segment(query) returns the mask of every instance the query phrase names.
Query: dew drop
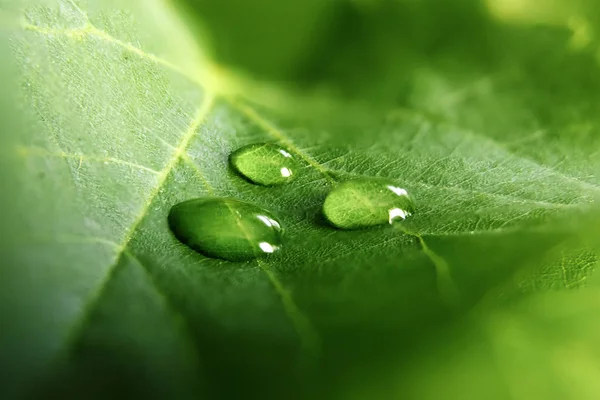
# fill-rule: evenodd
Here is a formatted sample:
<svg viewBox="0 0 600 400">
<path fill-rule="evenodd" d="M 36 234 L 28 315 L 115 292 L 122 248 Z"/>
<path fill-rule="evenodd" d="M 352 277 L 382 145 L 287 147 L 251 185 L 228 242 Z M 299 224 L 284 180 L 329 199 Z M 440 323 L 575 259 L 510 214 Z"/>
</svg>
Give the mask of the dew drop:
<svg viewBox="0 0 600 400">
<path fill-rule="evenodd" d="M 294 157 L 286 150 L 280 146 L 272 143 L 258 143 L 241 147 L 230 155 L 230 162 L 232 166 L 238 173 L 251 182 L 257 184 L 266 186 L 279 185 L 292 181 L 296 176 L 298 169 L 298 164 Z"/>
<path fill-rule="evenodd" d="M 323 212 L 328 221 L 334 226 L 341 229 L 356 229 L 400 221 L 405 219 L 414 212 L 414 204 L 407 191 L 391 181 L 363 179 L 358 179 L 342 183 L 330 192 L 326 198 L 323 207 Z"/>
<path fill-rule="evenodd" d="M 269 212 L 255 205 L 231 199 L 221 198 L 198 198 L 179 203 L 172 207 L 168 217 L 169 225 L 176 238 L 188 246 L 208 257 L 236 261 L 249 260 L 269 253 L 273 253 L 280 249 L 283 230 L 278 220 Z"/>
</svg>

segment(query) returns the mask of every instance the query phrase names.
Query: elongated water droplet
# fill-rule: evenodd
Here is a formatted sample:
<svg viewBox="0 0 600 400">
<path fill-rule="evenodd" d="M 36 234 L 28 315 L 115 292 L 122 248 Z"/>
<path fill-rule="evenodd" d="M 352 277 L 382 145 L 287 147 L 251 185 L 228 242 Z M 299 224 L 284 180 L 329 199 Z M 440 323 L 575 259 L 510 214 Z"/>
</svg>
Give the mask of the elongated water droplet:
<svg viewBox="0 0 600 400">
<path fill-rule="evenodd" d="M 193 249 L 209 257 L 237 261 L 246 260 L 277 251 L 281 247 L 282 229 L 276 218 L 269 212 L 257 206 L 236 200 L 220 198 L 199 198 L 180 203 L 172 207 L 168 218 L 170 227 L 174 234 L 179 240 Z"/>
<path fill-rule="evenodd" d="M 390 223 L 405 219 L 414 212 L 414 204 L 406 190 L 400 187 L 395 183 L 390 181 L 361 179 L 344 182 L 331 191 L 326 198 L 323 207 L 323 211 L 325 216 L 333 226 L 343 229 L 354 229 Z"/>
<path fill-rule="evenodd" d="M 269 143 L 259 143 L 245 146 L 237 150 L 230 155 L 230 160 L 231 164 L 236 171 L 251 182 L 265 186 L 278 185 L 292 181 L 296 176 L 298 169 L 298 164 L 294 157 L 285 149 L 275 144 Z"/>
</svg>

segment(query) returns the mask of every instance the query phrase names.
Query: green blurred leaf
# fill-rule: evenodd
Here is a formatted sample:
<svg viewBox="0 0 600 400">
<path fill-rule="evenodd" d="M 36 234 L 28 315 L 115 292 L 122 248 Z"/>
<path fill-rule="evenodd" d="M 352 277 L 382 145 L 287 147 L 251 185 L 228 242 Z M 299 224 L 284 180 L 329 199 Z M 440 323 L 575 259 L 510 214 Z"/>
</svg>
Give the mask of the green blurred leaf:
<svg viewBox="0 0 600 400">
<path fill-rule="evenodd" d="M 597 287 L 572 293 L 557 293 L 538 295 L 505 308 L 475 312 L 463 321 L 461 327 L 448 332 L 435 343 L 430 342 L 427 349 L 421 349 L 422 359 L 417 360 L 408 368 L 384 373 L 362 390 L 355 389 L 344 397 L 351 399 L 398 399 L 403 398 L 436 399 L 477 399 L 482 398 L 501 399 L 596 399 L 600 394 L 600 372 L 598 368 L 600 356 L 597 340 L 600 330 L 596 316 L 599 310 Z"/>
<path fill-rule="evenodd" d="M 337 10 L 341 6 L 335 2 L 310 0 L 287 2 L 278 2 L 270 0 L 255 0 L 250 2 L 242 0 L 174 0 L 180 6 L 187 19 L 204 38 L 204 43 L 214 58 L 225 64 L 234 65 L 262 77 L 286 80 L 295 77 L 304 66 L 305 61 L 329 32 Z"/>
<path fill-rule="evenodd" d="M 322 41 L 340 45 L 321 72 L 311 75 L 312 89 L 300 93 L 288 87 L 240 78 L 216 67 L 190 36 L 177 11 L 161 0 L 139 1 L 5 1 L 2 80 L 5 90 L 0 110 L 6 130 L 2 136 L 2 267 L 0 271 L 1 363 L 11 367 L 2 374 L 2 394 L 104 398 L 118 394 L 149 398 L 237 398 L 241 397 L 300 398 L 316 394 L 342 398 L 355 389 L 377 394 L 370 383 L 388 377 L 380 386 L 417 398 L 435 371 L 428 358 L 470 337 L 470 326 L 489 326 L 487 310 L 505 320 L 537 324 L 536 319 L 520 316 L 532 292 L 547 291 L 552 303 L 566 297 L 577 311 L 579 294 L 565 290 L 584 286 L 597 261 L 593 203 L 600 193 L 598 115 L 600 80 L 593 41 L 576 51 L 569 46 L 570 32 L 555 26 L 508 25 L 497 21 L 479 4 L 460 1 L 447 21 L 435 14 L 427 29 L 398 30 L 393 18 L 400 9 L 419 22 L 440 2 L 409 3 L 377 2 L 338 17 L 341 37 L 348 19 L 361 21 L 366 43 L 374 43 L 378 69 L 351 52 L 351 41 L 330 33 Z M 172 204 L 198 196 L 232 197 L 267 208 L 279 216 L 287 232 L 282 252 L 259 261 L 232 263 L 206 258 L 178 243 L 168 231 L 167 216 Z M 339 181 L 359 177 L 377 177 L 397 180 L 414 196 L 417 210 L 401 229 L 386 227 L 355 231 L 337 231 L 324 222 L 320 209 L 325 196 Z M 295 154 L 303 166 L 295 182 L 274 189 L 251 185 L 228 168 L 228 154 L 244 144 L 275 140 Z M 466 365 L 500 386 L 503 378 L 477 366 L 495 363 L 458 351 L 457 372 Z M 556 338 L 535 325 L 519 346 L 535 341 L 534 360 Z M 578 324 L 578 351 L 598 351 L 585 315 Z M 397 378 L 379 371 L 397 371 L 415 364 L 420 378 L 389 386 Z M 511 331 L 492 327 L 494 340 L 504 343 Z M 543 322 L 551 307 L 530 311 Z M 404 40 L 401 53 L 394 51 L 407 31 L 416 41 Z M 452 388 L 463 391 L 463 380 L 451 376 Z M 552 379 L 552 372 L 541 372 L 539 383 Z M 488 386 L 472 386 L 474 399 Z M 516 391 L 514 397 L 526 399 L 529 392 Z M 519 360 L 508 353 L 507 366 Z"/>
</svg>

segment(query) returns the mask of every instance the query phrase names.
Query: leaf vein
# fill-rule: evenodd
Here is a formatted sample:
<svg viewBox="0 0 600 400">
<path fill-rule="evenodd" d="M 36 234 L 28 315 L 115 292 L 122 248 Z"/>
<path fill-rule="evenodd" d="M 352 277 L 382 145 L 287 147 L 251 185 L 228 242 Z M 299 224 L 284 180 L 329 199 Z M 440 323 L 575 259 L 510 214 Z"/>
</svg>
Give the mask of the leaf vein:
<svg viewBox="0 0 600 400">
<path fill-rule="evenodd" d="M 165 308 L 169 310 L 171 318 L 182 323 L 180 333 L 184 335 L 185 344 L 192 354 L 200 354 L 192 338 L 192 330 L 188 322 L 180 312 L 172 304 L 168 296 L 160 287 L 156 282 L 154 276 L 148 269 L 134 254 L 127 250 L 120 250 L 121 245 L 111 240 L 98 237 L 85 237 L 64 235 L 57 238 L 66 243 L 98 243 L 114 248 L 117 253 L 122 252 L 119 256 L 117 262 L 114 267 L 109 270 L 95 294 L 87 302 L 82 317 L 79 318 L 71 329 L 63 346 L 64 351 L 71 349 L 82 336 L 88 327 L 88 322 L 94 309 L 96 309 L 108 286 L 116 274 L 118 263 L 123 257 L 128 257 L 139 265 L 155 292 L 160 298 Z M 193 362 L 199 363 L 199 359 L 193 358 Z"/>
<path fill-rule="evenodd" d="M 74 0 L 68 0 L 68 2 L 72 5 L 74 9 L 80 13 L 85 19 L 87 22 L 91 24 L 87 13 L 81 8 L 78 5 Z"/>
<path fill-rule="evenodd" d="M 578 184 L 582 187 L 596 192 L 600 192 L 600 186 L 588 182 L 582 181 L 574 177 L 567 175 L 522 155 L 516 153 L 510 149 L 510 146 L 499 142 L 468 128 L 464 128 L 448 120 L 443 116 L 428 112 L 422 112 L 411 108 L 403 107 L 392 111 L 389 115 L 397 114 L 401 116 L 409 116 L 414 118 L 418 118 L 422 120 L 447 126 L 454 129 L 460 130 L 465 136 L 482 140 L 511 156 L 524 162 L 546 171 L 565 180 Z"/>
<path fill-rule="evenodd" d="M 214 101 L 214 96 L 211 94 L 206 94 L 204 101 L 190 125 L 188 129 L 183 135 L 169 162 L 160 173 L 157 184 L 149 195 L 147 200 L 142 207 L 140 212 L 130 227 L 121 243 L 115 244 L 116 254 L 105 278 L 102 282 L 85 307 L 85 311 L 80 319 L 76 321 L 69 335 L 70 340 L 68 342 L 72 344 L 83 334 L 85 322 L 89 316 L 90 312 L 94 309 L 109 283 L 115 275 L 118 266 L 123 257 L 132 256 L 127 248 L 138 227 L 148 213 L 152 202 L 157 195 L 172 170 L 189 144 L 191 139 L 207 116 L 211 109 Z M 157 292 L 163 297 L 165 296 L 156 284 L 154 286 Z M 150 271 L 142 264 L 140 263 L 148 275 L 151 275 Z"/>
<path fill-rule="evenodd" d="M 259 259 L 258 264 L 269 280 L 280 297 L 286 313 L 294 325 L 300 337 L 302 348 L 311 355 L 316 358 L 320 352 L 321 346 L 321 340 L 313 325 L 303 312 L 299 308 L 290 293 L 268 266 Z"/>
<path fill-rule="evenodd" d="M 331 183 L 335 183 L 335 179 L 330 175 L 329 171 L 309 155 L 304 152 L 295 145 L 291 139 L 271 123 L 262 117 L 251 107 L 240 102 L 230 100 L 230 103 L 236 108 L 262 128 L 275 139 L 278 140 L 286 146 L 292 151 L 297 154 L 306 162 L 318 171 Z"/>
<path fill-rule="evenodd" d="M 320 339 L 318 334 L 309 319 L 300 309 L 289 292 L 267 265 L 260 260 L 257 260 L 257 264 L 267 277 L 269 281 L 279 296 L 286 314 L 294 326 L 301 342 L 302 348 L 307 351 L 316 358 L 320 351 Z M 205 178 L 203 173 L 190 156 L 184 152 L 181 157 L 192 167 L 194 172 L 198 175 L 206 188 L 210 193 L 214 193 L 214 190 Z"/>
<path fill-rule="evenodd" d="M 411 180 L 405 180 L 405 184 L 421 186 L 426 189 L 437 189 L 446 190 L 450 192 L 463 193 L 473 196 L 485 196 L 491 198 L 495 198 L 499 200 L 509 200 L 518 204 L 529 204 L 536 205 L 542 208 L 574 208 L 582 206 L 587 203 L 557 203 L 545 201 L 522 198 L 513 195 L 501 194 L 493 192 L 488 192 L 472 190 L 459 187 L 458 186 L 432 185 L 422 182 L 418 182 Z M 338 173 L 349 177 L 360 178 L 369 178 L 369 176 L 358 173 L 351 173 L 349 174 L 345 171 L 340 171 L 332 169 L 328 169 L 332 173 Z"/>
<path fill-rule="evenodd" d="M 40 148 L 17 146 L 17 153 L 24 157 L 32 156 L 49 157 L 54 157 L 66 159 L 74 159 L 79 161 L 79 169 L 83 161 L 87 161 L 103 163 L 109 163 L 127 166 L 149 172 L 153 174 L 159 175 L 160 172 L 151 168 L 142 165 L 119 159 L 111 157 L 105 157 L 91 156 L 80 154 L 67 153 L 62 151 L 58 152 L 50 152 Z"/>
<path fill-rule="evenodd" d="M 201 87 L 207 87 L 198 77 L 191 74 L 175 64 L 163 58 L 143 50 L 131 44 L 118 39 L 89 23 L 84 27 L 68 29 L 57 29 L 41 27 L 24 21 L 20 24 L 24 30 L 32 31 L 47 36 L 64 36 L 70 38 L 80 39 L 86 35 L 94 36 L 105 41 L 116 45 L 142 58 L 163 66 L 182 76 Z"/>
</svg>

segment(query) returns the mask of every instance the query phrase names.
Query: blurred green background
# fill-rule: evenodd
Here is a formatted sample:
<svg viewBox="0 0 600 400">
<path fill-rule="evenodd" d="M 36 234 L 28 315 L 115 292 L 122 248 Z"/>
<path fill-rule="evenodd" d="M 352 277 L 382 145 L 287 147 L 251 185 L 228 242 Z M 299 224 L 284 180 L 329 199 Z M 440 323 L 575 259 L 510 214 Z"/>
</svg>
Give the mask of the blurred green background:
<svg viewBox="0 0 600 400">
<path fill-rule="evenodd" d="M 181 6 L 184 13 L 208 46 L 208 53 L 219 62 L 245 71 L 257 78 L 295 83 L 304 87 L 321 84 L 332 85 L 345 94 L 360 95 L 400 96 L 410 92 L 411 72 L 419 66 L 455 63 L 454 67 L 467 69 L 482 68 L 490 70 L 502 68 L 501 64 L 517 57 L 533 57 L 540 64 L 549 64 L 544 58 L 553 58 L 569 50 L 594 50 L 596 41 L 595 30 L 600 17 L 597 2 L 587 0 L 550 0 L 538 2 L 527 0 L 357 0 L 321 1 L 317 0 L 278 2 L 266 0 L 248 2 L 237 0 L 174 0 Z M 539 40 L 546 40 L 547 48 L 540 50 Z"/>
</svg>

